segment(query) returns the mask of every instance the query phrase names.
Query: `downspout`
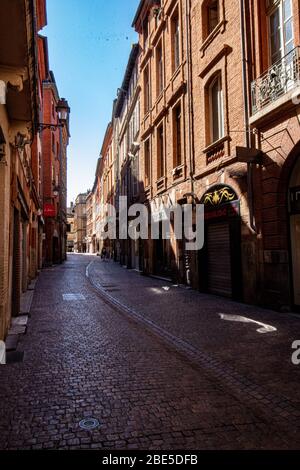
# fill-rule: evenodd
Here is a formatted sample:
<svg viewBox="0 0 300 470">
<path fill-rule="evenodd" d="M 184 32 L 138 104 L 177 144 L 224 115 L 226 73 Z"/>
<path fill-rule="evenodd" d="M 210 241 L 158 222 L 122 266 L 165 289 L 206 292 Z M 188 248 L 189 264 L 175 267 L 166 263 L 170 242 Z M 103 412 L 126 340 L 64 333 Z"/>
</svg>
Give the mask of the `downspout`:
<svg viewBox="0 0 300 470">
<path fill-rule="evenodd" d="M 189 168 L 190 172 L 189 176 L 190 180 L 191 193 L 193 198 L 193 207 L 195 210 L 196 198 L 195 194 L 194 175 L 195 171 L 194 164 L 194 129 L 192 89 L 192 62 L 191 39 L 191 21 L 190 17 L 191 5 L 191 0 L 186 0 L 185 7 L 186 5 L 186 49 L 187 71 L 187 91 L 186 89 L 188 100 L 188 136 Z M 193 269 L 192 265 L 193 263 L 190 255 L 185 255 L 186 257 L 185 261 L 186 271 L 186 281 L 188 286 L 191 286 L 192 282 L 192 273 Z"/>
<path fill-rule="evenodd" d="M 240 13 L 241 35 L 242 71 L 243 92 L 244 112 L 245 136 L 245 146 L 250 149 L 251 145 L 251 138 L 249 122 L 249 108 L 248 71 L 248 63 L 246 49 L 246 33 L 245 10 L 245 4 L 244 0 L 240 0 Z M 254 233 L 257 233 L 254 214 L 253 183 L 253 163 L 247 163 L 247 186 L 249 209 L 249 214 L 250 226 Z"/>
<path fill-rule="evenodd" d="M 63 256 L 65 250 L 63 250 L 65 231 L 64 232 L 65 224 L 65 220 L 62 216 L 62 206 L 64 210 L 66 208 L 64 207 L 63 206 L 63 198 L 62 189 L 65 189 L 65 187 L 63 188 L 62 172 L 63 154 L 63 142 L 62 129 L 63 128 L 59 127 L 59 140 L 60 144 L 59 161 L 59 189 L 60 187 L 59 193 L 60 215 L 60 244 L 61 242 L 60 250 L 60 254 L 61 262 L 65 260 Z"/>
<path fill-rule="evenodd" d="M 188 107 L 188 139 L 189 157 L 190 175 L 189 173 L 191 188 L 191 193 L 194 194 L 194 175 L 195 169 L 194 169 L 193 146 L 193 111 L 192 88 L 192 63 L 191 40 L 190 13 L 190 0 L 186 0 L 186 37 L 187 71 L 187 85 Z"/>
</svg>

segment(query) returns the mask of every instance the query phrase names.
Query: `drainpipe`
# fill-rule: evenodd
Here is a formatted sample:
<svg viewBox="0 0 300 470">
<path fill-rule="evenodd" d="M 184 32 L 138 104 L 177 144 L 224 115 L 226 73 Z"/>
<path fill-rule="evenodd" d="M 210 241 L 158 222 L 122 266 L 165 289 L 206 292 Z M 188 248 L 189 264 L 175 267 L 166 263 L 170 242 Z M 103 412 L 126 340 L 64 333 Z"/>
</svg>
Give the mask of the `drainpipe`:
<svg viewBox="0 0 300 470">
<path fill-rule="evenodd" d="M 190 4 L 190 0 L 186 0 L 186 37 L 187 71 L 187 85 L 188 107 L 188 139 L 189 157 L 190 175 L 191 193 L 194 194 L 194 170 L 193 141 L 193 111 L 192 88 L 192 60 L 191 41 L 190 18 L 190 12 L 191 8 Z"/>
<path fill-rule="evenodd" d="M 249 149 L 251 146 L 251 138 L 249 126 L 249 104 L 248 75 L 248 63 L 246 49 L 246 33 L 245 10 L 245 0 L 240 0 L 240 12 L 241 34 L 241 42 L 242 64 L 243 97 L 244 105 L 244 112 L 245 136 L 245 146 Z M 247 163 L 247 190 L 248 194 L 250 226 L 253 232 L 257 232 L 255 221 L 254 212 L 253 185 L 253 163 Z"/>
<path fill-rule="evenodd" d="M 194 139 L 193 110 L 192 87 L 192 62 L 191 39 L 191 23 L 190 18 L 191 4 L 191 0 L 186 0 L 185 7 L 186 5 L 186 49 L 187 71 L 187 86 L 188 108 L 188 138 L 189 158 L 189 162 L 191 193 L 193 196 L 193 206 L 195 205 L 194 180 L 194 175 L 195 171 L 194 164 Z M 190 253 L 189 255 L 186 255 L 185 263 L 186 271 L 186 281 L 188 286 L 191 286 L 192 282 L 192 261 Z"/>
</svg>

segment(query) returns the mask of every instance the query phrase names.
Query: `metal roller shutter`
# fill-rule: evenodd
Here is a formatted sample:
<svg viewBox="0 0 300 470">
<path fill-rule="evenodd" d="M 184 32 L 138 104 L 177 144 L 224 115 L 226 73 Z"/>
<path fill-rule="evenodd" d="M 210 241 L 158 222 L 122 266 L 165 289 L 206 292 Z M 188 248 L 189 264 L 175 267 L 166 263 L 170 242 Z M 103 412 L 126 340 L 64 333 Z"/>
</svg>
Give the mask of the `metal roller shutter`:
<svg viewBox="0 0 300 470">
<path fill-rule="evenodd" d="M 208 261 L 208 288 L 211 293 L 232 297 L 231 263 L 230 254 L 230 234 L 229 225 L 226 223 L 219 223 L 217 224 L 210 224 L 208 227 L 207 243 Z"/>
</svg>

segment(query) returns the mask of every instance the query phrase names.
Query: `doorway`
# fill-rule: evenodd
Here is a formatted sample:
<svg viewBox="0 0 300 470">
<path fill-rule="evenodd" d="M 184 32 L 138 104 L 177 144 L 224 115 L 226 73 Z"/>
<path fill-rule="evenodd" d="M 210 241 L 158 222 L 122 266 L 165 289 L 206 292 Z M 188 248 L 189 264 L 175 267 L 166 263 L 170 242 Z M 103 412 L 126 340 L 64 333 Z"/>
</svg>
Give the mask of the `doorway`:
<svg viewBox="0 0 300 470">
<path fill-rule="evenodd" d="M 298 160 L 295 166 L 290 180 L 289 191 L 289 209 L 290 217 L 291 257 L 292 283 L 293 291 L 293 304 L 300 309 L 300 161 Z"/>
<path fill-rule="evenodd" d="M 208 287 L 208 291 L 211 293 L 228 297 L 232 297 L 231 261 L 230 236 L 230 230 L 228 222 L 222 222 L 224 223 L 209 224 L 207 230 L 207 265 Z"/>
<path fill-rule="evenodd" d="M 294 302 L 296 306 L 300 307 L 300 213 L 291 216 L 290 224 L 291 240 L 291 250 L 292 254 L 291 258 L 292 260 L 293 280 Z"/>
</svg>

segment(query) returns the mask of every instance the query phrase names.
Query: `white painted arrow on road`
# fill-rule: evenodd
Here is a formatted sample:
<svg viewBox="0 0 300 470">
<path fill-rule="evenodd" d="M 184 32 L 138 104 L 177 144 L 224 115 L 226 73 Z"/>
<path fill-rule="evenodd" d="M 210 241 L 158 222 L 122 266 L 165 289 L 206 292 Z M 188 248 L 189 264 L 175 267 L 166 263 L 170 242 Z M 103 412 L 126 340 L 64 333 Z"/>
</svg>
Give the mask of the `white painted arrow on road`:
<svg viewBox="0 0 300 470">
<path fill-rule="evenodd" d="M 231 315 L 220 313 L 219 314 L 219 315 L 222 320 L 235 322 L 248 323 L 252 323 L 256 324 L 260 326 L 256 331 L 261 334 L 273 332 L 277 331 L 277 328 L 274 327 L 270 325 L 259 322 L 243 316 L 235 315 Z"/>
</svg>

